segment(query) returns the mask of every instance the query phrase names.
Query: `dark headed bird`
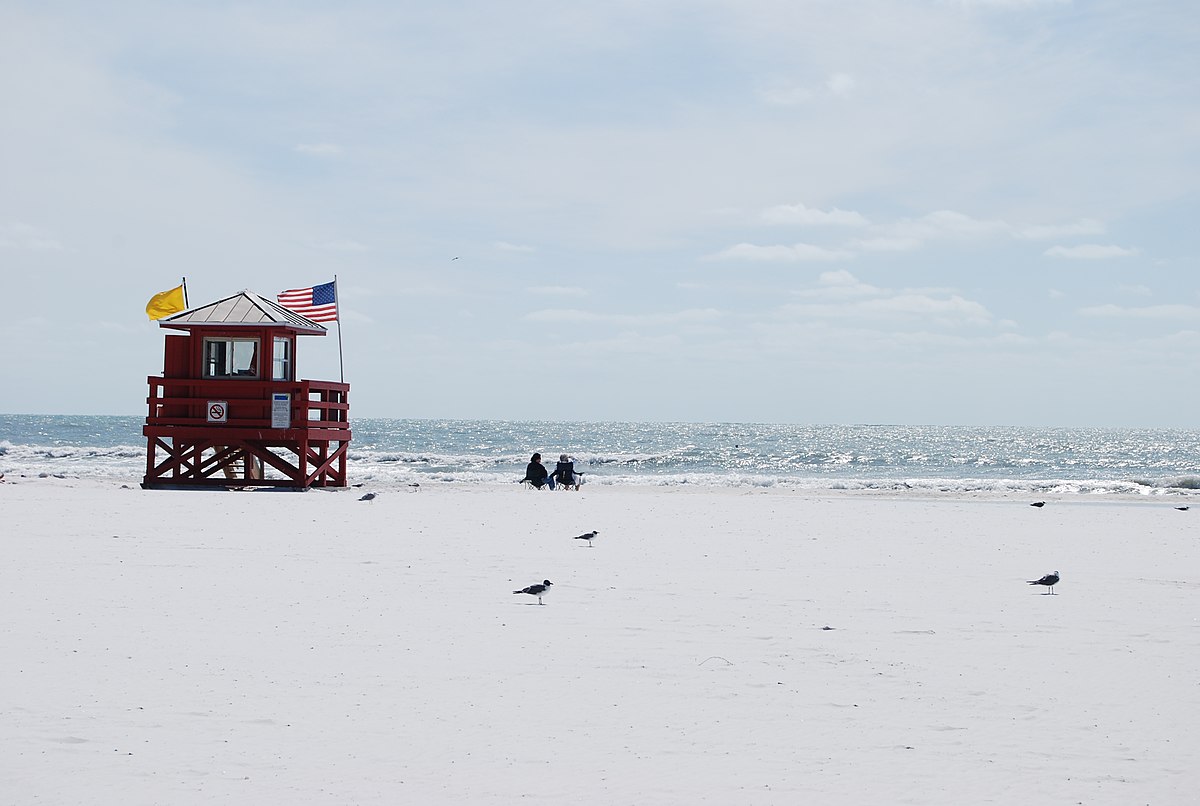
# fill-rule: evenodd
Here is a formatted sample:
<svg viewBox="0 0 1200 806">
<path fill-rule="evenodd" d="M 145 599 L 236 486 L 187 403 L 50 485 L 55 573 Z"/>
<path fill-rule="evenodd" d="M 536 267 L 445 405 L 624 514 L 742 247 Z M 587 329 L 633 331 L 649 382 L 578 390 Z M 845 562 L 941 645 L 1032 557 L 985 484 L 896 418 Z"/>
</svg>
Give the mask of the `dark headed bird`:
<svg viewBox="0 0 1200 806">
<path fill-rule="evenodd" d="M 579 540 L 583 540 L 587 541 L 587 544 L 590 548 L 592 545 L 592 541 L 596 536 L 598 534 L 598 530 L 593 530 L 593 531 L 576 536 L 574 539 Z"/>
<path fill-rule="evenodd" d="M 1048 593 L 1053 594 L 1053 586 L 1059 582 L 1060 578 L 1059 572 L 1057 570 L 1043 576 L 1037 580 L 1028 581 L 1028 584 L 1046 586 L 1048 589 Z"/>
<path fill-rule="evenodd" d="M 537 597 L 539 605 L 543 603 L 542 598 L 553 584 L 550 580 L 546 579 L 540 584 L 534 584 L 520 590 L 513 591 L 514 594 L 529 594 Z"/>
<path fill-rule="evenodd" d="M 1180 511 L 1188 511 L 1189 507 L 1187 506 L 1178 506 L 1174 508 Z"/>
<path fill-rule="evenodd" d="M 369 492 L 360 497 L 359 501 L 373 501 L 376 497 L 376 493 L 372 492 Z"/>
<path fill-rule="evenodd" d="M 1031 503 L 1030 506 L 1035 507 L 1041 508 L 1045 505 L 1045 501 L 1039 501 L 1037 502 Z"/>
</svg>

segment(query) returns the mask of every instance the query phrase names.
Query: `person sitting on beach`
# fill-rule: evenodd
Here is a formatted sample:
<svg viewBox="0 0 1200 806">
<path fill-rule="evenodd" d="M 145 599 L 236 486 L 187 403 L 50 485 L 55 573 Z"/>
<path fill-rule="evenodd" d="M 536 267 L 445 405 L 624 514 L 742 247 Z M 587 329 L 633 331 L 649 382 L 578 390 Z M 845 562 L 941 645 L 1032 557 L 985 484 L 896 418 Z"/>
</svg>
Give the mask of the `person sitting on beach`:
<svg viewBox="0 0 1200 806">
<path fill-rule="evenodd" d="M 553 475 L 554 480 L 560 485 L 578 490 L 581 482 L 581 473 L 575 472 L 573 461 L 569 458 L 567 454 L 561 454 Z"/>
<path fill-rule="evenodd" d="M 528 482 L 534 487 L 538 489 L 548 485 L 549 489 L 554 489 L 555 481 L 542 463 L 540 453 L 534 453 L 527 467 L 526 474 L 522 482 Z"/>
</svg>

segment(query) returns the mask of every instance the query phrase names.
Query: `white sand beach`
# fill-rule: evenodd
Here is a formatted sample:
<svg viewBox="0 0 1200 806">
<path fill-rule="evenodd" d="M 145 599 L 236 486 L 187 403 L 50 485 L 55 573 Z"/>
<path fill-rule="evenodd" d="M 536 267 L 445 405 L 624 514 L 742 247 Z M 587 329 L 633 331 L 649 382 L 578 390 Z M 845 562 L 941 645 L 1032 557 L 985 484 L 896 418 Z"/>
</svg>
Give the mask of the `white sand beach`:
<svg viewBox="0 0 1200 806">
<path fill-rule="evenodd" d="M 151 492 L 106 481 L 10 478 L 0 489 L 3 522 L 0 802 L 15 804 L 364 804 L 999 803 L 1174 804 L 1192 801 L 1200 784 L 1200 507 L 1178 512 L 1175 501 L 1064 498 L 1033 509 L 1026 499 L 801 495 L 782 491 L 584 487 L 580 493 L 446 485 L 381 490 L 373 502 L 358 501 L 361 492 Z M 547 578 L 555 583 L 544 603 L 512 591 Z M 1063 574 L 1053 596 L 1026 582 L 1054 569 Z M 572 537 L 596 529 L 594 546 Z"/>
</svg>

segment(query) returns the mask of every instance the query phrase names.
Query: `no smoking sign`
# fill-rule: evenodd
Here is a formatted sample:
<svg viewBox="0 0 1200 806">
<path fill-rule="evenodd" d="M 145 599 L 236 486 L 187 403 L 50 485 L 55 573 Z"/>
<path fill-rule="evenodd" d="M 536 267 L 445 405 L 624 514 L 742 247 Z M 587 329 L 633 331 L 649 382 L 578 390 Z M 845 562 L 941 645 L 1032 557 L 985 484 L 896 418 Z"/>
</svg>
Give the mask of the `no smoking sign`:
<svg viewBox="0 0 1200 806">
<path fill-rule="evenodd" d="M 223 423 L 227 422 L 227 416 L 228 412 L 227 401 L 208 401 L 207 408 L 207 422 L 214 423 Z"/>
</svg>

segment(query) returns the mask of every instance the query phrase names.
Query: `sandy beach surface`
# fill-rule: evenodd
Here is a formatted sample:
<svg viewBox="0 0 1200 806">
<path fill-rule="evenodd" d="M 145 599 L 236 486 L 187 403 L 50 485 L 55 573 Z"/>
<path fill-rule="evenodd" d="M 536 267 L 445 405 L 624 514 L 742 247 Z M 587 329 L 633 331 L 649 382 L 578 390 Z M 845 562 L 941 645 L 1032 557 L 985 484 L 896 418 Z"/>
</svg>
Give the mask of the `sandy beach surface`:
<svg viewBox="0 0 1200 806">
<path fill-rule="evenodd" d="M 358 501 L 365 489 L 302 493 L 145 491 L 105 480 L 11 479 L 0 486 L 4 561 L 0 573 L 0 711 L 0 802 L 15 804 L 281 804 L 516 803 L 676 804 L 913 803 L 1179 804 L 1194 801 L 1200 777 L 1200 506 L 1179 512 L 1180 501 L 1066 497 L 1034 509 L 1027 499 L 809 494 L 727 489 L 585 487 L 579 492 L 531 492 L 512 486 L 439 485 L 381 490 L 374 501 Z M 544 603 L 512 591 L 547 578 L 555 583 Z M 1025 582 L 1061 570 L 1055 596 Z M 573 536 L 599 529 L 593 546 Z"/>
</svg>

